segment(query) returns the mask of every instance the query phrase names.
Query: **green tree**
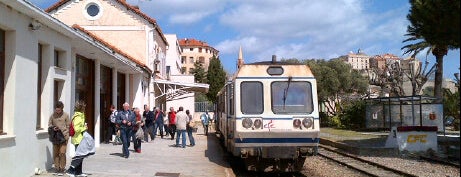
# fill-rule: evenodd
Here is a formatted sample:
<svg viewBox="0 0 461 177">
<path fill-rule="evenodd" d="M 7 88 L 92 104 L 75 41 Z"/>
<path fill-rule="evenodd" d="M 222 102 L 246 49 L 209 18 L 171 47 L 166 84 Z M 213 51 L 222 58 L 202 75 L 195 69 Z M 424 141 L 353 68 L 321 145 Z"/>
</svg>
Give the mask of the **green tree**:
<svg viewBox="0 0 461 177">
<path fill-rule="evenodd" d="M 214 56 L 211 58 L 206 77 L 207 78 L 207 82 L 209 85 L 209 90 L 207 94 L 208 100 L 213 101 L 211 102 L 215 103 L 217 99 L 217 94 L 221 88 L 225 85 L 226 79 L 226 73 L 219 59 Z"/>
<path fill-rule="evenodd" d="M 436 58 L 436 64 L 434 94 L 437 99 L 437 102 L 442 102 L 443 94 L 442 86 L 443 76 L 443 58 L 448 52 L 448 50 L 459 49 L 460 32 L 460 26 L 459 22 L 460 18 L 460 0 L 410 0 L 411 8 L 407 18 L 411 23 L 407 28 L 407 34 L 404 35 L 409 37 L 402 42 L 416 42 L 414 43 L 403 46 L 404 54 L 412 54 L 413 57 L 423 50 L 428 49 L 426 56 L 431 52 Z"/>
<path fill-rule="evenodd" d="M 195 82 L 200 83 L 205 83 L 206 81 L 206 74 L 205 70 L 201 62 L 196 61 L 194 64 L 194 68 L 191 69 L 190 74 L 193 74 L 195 79 Z"/>
<path fill-rule="evenodd" d="M 330 115 L 335 114 L 342 109 L 342 102 L 347 101 L 353 99 L 361 98 L 367 92 L 368 84 L 368 80 L 357 71 L 356 70 L 352 70 L 351 66 L 337 58 L 326 61 L 324 60 L 308 60 L 304 61 L 311 69 L 317 81 L 317 93 L 319 102 L 324 104 L 328 109 Z"/>
</svg>

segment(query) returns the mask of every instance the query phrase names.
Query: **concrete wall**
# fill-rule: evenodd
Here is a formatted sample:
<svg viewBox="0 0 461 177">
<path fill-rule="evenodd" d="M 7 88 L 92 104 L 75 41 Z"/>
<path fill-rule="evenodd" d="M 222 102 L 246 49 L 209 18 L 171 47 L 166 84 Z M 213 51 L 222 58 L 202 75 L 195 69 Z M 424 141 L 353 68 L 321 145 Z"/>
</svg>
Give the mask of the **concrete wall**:
<svg viewBox="0 0 461 177">
<path fill-rule="evenodd" d="M 32 30 L 27 26 L 31 23 L 32 18 L 18 12 L 13 8 L 9 8 L 0 2 L 0 28 L 6 31 L 6 52 L 4 114 L 4 128 L 7 135 L 0 135 L 0 176 L 29 176 L 33 175 L 34 169 L 39 168 L 45 169 L 51 167 L 52 159 L 52 146 L 48 139 L 47 130 L 49 117 L 53 111 L 53 105 L 54 81 L 59 80 L 62 84 L 62 88 L 59 99 L 65 104 L 64 111 L 70 113 L 71 97 L 71 40 L 67 37 L 43 25 L 37 30 Z M 38 97 L 37 93 L 38 69 L 38 42 L 43 45 L 41 108 L 40 112 L 41 120 L 40 124 L 43 130 L 36 130 Z M 59 50 L 63 66 L 59 68 L 54 67 L 54 50 Z"/>
</svg>

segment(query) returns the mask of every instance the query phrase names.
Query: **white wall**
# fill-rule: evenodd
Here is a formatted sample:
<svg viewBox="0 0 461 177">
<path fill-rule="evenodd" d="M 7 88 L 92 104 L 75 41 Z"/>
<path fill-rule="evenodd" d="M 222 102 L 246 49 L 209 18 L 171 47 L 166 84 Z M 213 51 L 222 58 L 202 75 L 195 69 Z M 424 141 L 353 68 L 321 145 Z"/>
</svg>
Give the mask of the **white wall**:
<svg viewBox="0 0 461 177">
<path fill-rule="evenodd" d="M 180 72 L 181 66 L 181 55 L 178 50 L 180 49 L 178 43 L 176 34 L 165 34 L 165 36 L 169 44 L 169 47 L 167 51 L 166 60 L 166 66 L 170 66 L 170 74 L 173 75 L 179 75 L 182 73 Z"/>
<path fill-rule="evenodd" d="M 194 93 L 190 93 L 188 94 L 182 95 L 183 99 L 180 99 L 171 101 L 167 101 L 166 106 L 166 110 L 164 111 L 168 112 L 170 107 L 174 107 L 175 110 L 178 110 L 179 106 L 183 106 L 184 110 L 189 110 L 190 112 L 190 114 L 194 115 L 195 109 L 194 98 L 195 94 Z M 171 77 L 171 81 L 175 82 L 188 83 L 194 83 L 194 76 L 192 75 L 172 75 Z"/>
<path fill-rule="evenodd" d="M 65 104 L 64 112 L 70 112 L 71 95 L 70 86 L 71 73 L 70 69 L 71 49 L 70 38 L 60 34 L 44 25 L 38 30 L 30 30 L 27 26 L 31 23 L 32 18 L 25 15 L 0 3 L 0 28 L 6 31 L 6 52 L 4 114 L 4 127 L 7 135 L 0 135 L 0 176 L 32 176 L 36 167 L 44 169 L 51 167 L 52 159 L 52 146 L 48 139 L 47 131 L 46 130 L 49 117 L 53 111 L 53 87 L 55 79 L 63 81 L 63 91 L 61 94 L 61 100 Z M 42 100 L 41 105 L 41 126 L 44 130 L 36 131 L 37 112 L 36 110 L 37 106 L 38 46 L 39 42 L 45 46 L 43 50 L 42 75 L 43 90 L 41 96 Z M 52 64 L 54 60 L 53 57 L 55 47 L 63 52 L 62 58 L 65 64 L 64 68 L 56 69 Z"/>
</svg>

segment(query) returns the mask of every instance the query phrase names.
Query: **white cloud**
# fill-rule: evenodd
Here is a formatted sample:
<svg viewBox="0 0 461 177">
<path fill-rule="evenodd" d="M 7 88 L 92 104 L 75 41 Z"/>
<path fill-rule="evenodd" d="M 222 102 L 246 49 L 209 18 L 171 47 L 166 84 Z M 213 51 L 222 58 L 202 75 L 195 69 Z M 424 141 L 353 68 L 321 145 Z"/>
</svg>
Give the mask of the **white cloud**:
<svg viewBox="0 0 461 177">
<path fill-rule="evenodd" d="M 329 59 L 344 55 L 349 51 L 361 48 L 372 55 L 379 54 L 373 52 L 395 52 L 398 56 L 407 24 L 405 17 L 408 7 L 399 8 L 380 14 L 373 14 L 365 11 L 363 2 L 359 0 L 327 1 L 307 1 L 301 0 L 279 1 L 253 1 L 249 2 L 241 0 L 233 9 L 227 10 L 220 18 L 221 23 L 239 32 L 240 36 L 233 39 L 227 39 L 219 45 L 229 44 L 233 42 L 240 42 L 250 36 L 254 41 L 263 42 L 250 45 L 243 49 L 249 52 L 253 52 L 255 60 L 265 60 L 273 54 L 277 54 L 279 58 L 297 58 L 301 59 L 312 58 L 320 58 Z M 231 51 L 224 51 L 224 53 L 238 51 L 234 49 Z"/>
<path fill-rule="evenodd" d="M 169 23 L 176 24 L 190 24 L 198 22 L 211 15 L 218 12 L 225 5 L 225 1 L 193 0 L 195 1 L 181 0 L 157 0 L 142 2 L 138 3 L 138 0 L 127 0 L 131 4 L 138 4 L 145 13 L 153 17 L 166 17 Z"/>
</svg>

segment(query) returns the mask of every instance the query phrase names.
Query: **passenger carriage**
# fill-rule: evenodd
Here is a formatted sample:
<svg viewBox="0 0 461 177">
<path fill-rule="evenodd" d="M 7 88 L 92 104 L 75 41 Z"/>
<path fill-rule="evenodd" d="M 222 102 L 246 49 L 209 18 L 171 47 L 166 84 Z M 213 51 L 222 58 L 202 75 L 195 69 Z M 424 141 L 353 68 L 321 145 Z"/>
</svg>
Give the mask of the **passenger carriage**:
<svg viewBox="0 0 461 177">
<path fill-rule="evenodd" d="M 225 148 L 235 156 L 242 157 L 250 171 L 300 171 L 307 156 L 316 154 L 319 141 L 320 126 L 318 107 L 316 79 L 307 65 L 289 64 L 275 61 L 275 56 L 271 62 L 262 62 L 242 65 L 230 81 L 225 84 L 218 94 L 216 117 L 216 130 Z"/>
</svg>

